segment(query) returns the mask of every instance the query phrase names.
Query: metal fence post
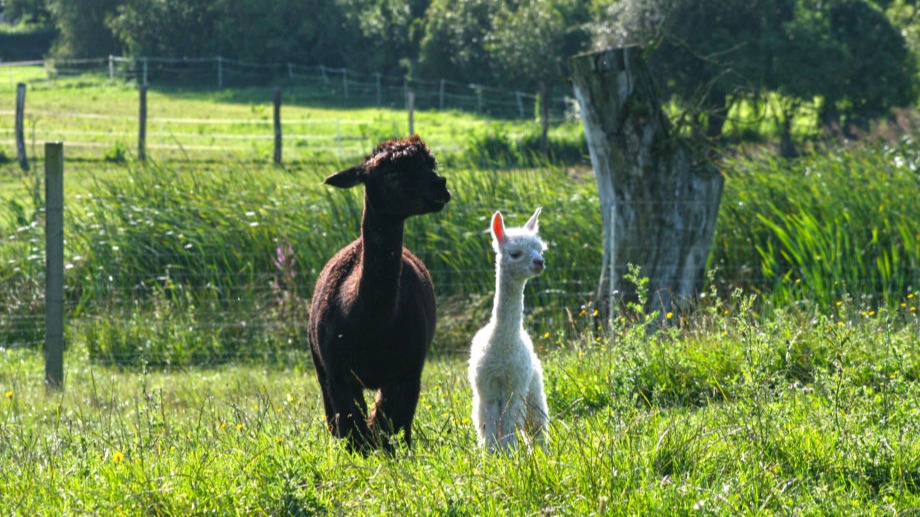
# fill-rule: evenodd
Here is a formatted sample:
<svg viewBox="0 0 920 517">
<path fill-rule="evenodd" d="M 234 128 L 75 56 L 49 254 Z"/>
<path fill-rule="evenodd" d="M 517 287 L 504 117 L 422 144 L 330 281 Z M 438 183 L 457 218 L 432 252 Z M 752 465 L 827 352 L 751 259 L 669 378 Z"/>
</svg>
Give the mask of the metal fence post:
<svg viewBox="0 0 920 517">
<path fill-rule="evenodd" d="M 274 140 L 275 144 L 274 149 L 274 164 L 281 164 L 282 158 L 282 142 L 281 109 L 282 91 L 280 87 L 276 87 L 274 91 L 274 96 L 273 100 L 274 108 L 273 112 L 274 130 Z"/>
<path fill-rule="evenodd" d="M 148 88 L 146 83 L 140 86 L 140 92 L 139 123 L 138 148 L 138 159 L 141 161 L 145 161 L 146 157 L 145 146 L 146 148 L 146 133 L 147 111 L 147 92 Z"/>
<path fill-rule="evenodd" d="M 415 134 L 414 123 L 415 96 L 414 90 L 410 89 L 407 94 L 408 123 L 409 134 L 410 136 Z"/>
<path fill-rule="evenodd" d="M 29 171 L 29 165 L 26 153 L 23 124 L 24 120 L 26 85 L 23 83 L 17 83 L 17 90 L 15 120 L 15 134 L 17 153 L 17 158 L 23 171 Z"/>
<path fill-rule="evenodd" d="M 63 231 L 63 144 L 59 142 L 50 142 L 45 144 L 45 206 L 46 270 L 45 303 L 45 340 L 44 344 L 45 366 L 45 382 L 48 387 L 58 389 L 63 388 L 64 313 L 63 308 L 64 294 Z"/>
</svg>

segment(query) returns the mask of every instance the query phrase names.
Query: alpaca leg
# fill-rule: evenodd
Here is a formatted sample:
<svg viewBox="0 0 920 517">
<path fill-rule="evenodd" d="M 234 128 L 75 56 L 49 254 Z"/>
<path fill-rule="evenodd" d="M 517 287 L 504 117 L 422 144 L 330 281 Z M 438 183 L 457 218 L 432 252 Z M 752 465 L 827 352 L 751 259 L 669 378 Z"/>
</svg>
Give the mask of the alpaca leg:
<svg viewBox="0 0 920 517">
<path fill-rule="evenodd" d="M 542 375 L 538 371 L 531 382 L 526 400 L 526 412 L 527 416 L 526 420 L 527 434 L 534 439 L 541 447 L 545 447 L 545 442 L 548 432 L 548 424 L 549 420 L 548 407 L 542 379 Z"/>
<path fill-rule="evenodd" d="M 494 451 L 498 443 L 499 429 L 502 409 L 500 401 L 489 401 L 480 399 L 475 396 L 473 408 L 473 422 L 475 423 L 479 445 L 489 451 Z"/>
<path fill-rule="evenodd" d="M 327 384 L 332 406 L 334 410 L 334 436 L 348 439 L 349 448 L 353 450 L 367 450 L 368 444 L 368 429 L 366 421 L 367 409 L 361 385 L 354 381 Z"/>
<path fill-rule="evenodd" d="M 509 402 L 502 411 L 499 427 L 499 444 L 503 449 L 508 450 L 514 449 L 517 445 L 518 437 L 518 433 L 523 430 L 525 402 L 518 394 L 513 394 Z"/>
<path fill-rule="evenodd" d="M 370 429 L 379 432 L 382 446 L 389 451 L 392 447 L 387 438 L 402 431 L 404 440 L 407 446 L 411 446 L 411 427 L 420 394 L 420 376 L 407 379 L 384 386 L 378 391 L 374 409 L 370 419 Z"/>
</svg>

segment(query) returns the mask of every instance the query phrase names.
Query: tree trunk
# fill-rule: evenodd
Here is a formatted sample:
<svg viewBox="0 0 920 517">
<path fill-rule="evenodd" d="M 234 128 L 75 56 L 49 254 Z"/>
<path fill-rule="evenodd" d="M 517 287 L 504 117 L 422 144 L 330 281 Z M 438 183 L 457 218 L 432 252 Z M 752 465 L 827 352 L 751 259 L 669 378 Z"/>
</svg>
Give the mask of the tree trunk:
<svg viewBox="0 0 920 517">
<path fill-rule="evenodd" d="M 640 278 L 648 278 L 645 310 L 676 311 L 699 293 L 703 283 L 706 264 L 725 179 L 712 164 L 699 162 L 685 142 L 670 135 L 670 124 L 663 112 L 640 48 L 630 47 L 583 54 L 572 58 L 574 91 L 581 107 L 581 114 L 599 194 L 604 229 L 603 234 L 604 247 L 603 262 L 596 300 L 597 308 L 604 313 L 608 306 L 608 293 L 618 291 L 617 300 L 637 301 L 636 285 L 623 281 L 630 265 L 638 266 Z"/>
</svg>

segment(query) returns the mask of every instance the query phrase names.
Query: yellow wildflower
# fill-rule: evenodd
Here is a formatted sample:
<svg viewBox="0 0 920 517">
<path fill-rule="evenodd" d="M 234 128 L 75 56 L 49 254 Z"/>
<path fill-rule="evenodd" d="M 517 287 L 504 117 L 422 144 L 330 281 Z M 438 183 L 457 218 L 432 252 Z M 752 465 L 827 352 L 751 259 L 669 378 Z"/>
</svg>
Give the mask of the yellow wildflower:
<svg viewBox="0 0 920 517">
<path fill-rule="evenodd" d="M 10 390 L 5 393 L 6 398 L 11 399 L 13 398 L 14 394 L 15 393 L 11 390 Z"/>
</svg>

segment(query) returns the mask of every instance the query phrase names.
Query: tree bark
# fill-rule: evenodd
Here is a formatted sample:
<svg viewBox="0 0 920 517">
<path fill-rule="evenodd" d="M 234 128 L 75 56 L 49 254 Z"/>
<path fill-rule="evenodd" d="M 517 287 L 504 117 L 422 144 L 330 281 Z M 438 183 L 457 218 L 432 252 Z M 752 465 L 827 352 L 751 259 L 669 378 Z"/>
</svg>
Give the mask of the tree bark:
<svg viewBox="0 0 920 517">
<path fill-rule="evenodd" d="M 616 291 L 618 300 L 634 301 L 638 299 L 635 284 L 623 281 L 630 265 L 638 266 L 640 278 L 648 278 L 645 311 L 658 310 L 662 315 L 682 308 L 698 294 L 701 288 L 725 179 L 715 167 L 695 156 L 688 143 L 670 134 L 670 124 L 661 107 L 652 78 L 638 48 L 627 47 L 582 54 L 572 58 L 574 91 L 581 107 L 581 114 L 599 194 L 603 223 L 604 255 L 595 303 L 603 314 L 608 307 L 609 293 Z"/>
</svg>

